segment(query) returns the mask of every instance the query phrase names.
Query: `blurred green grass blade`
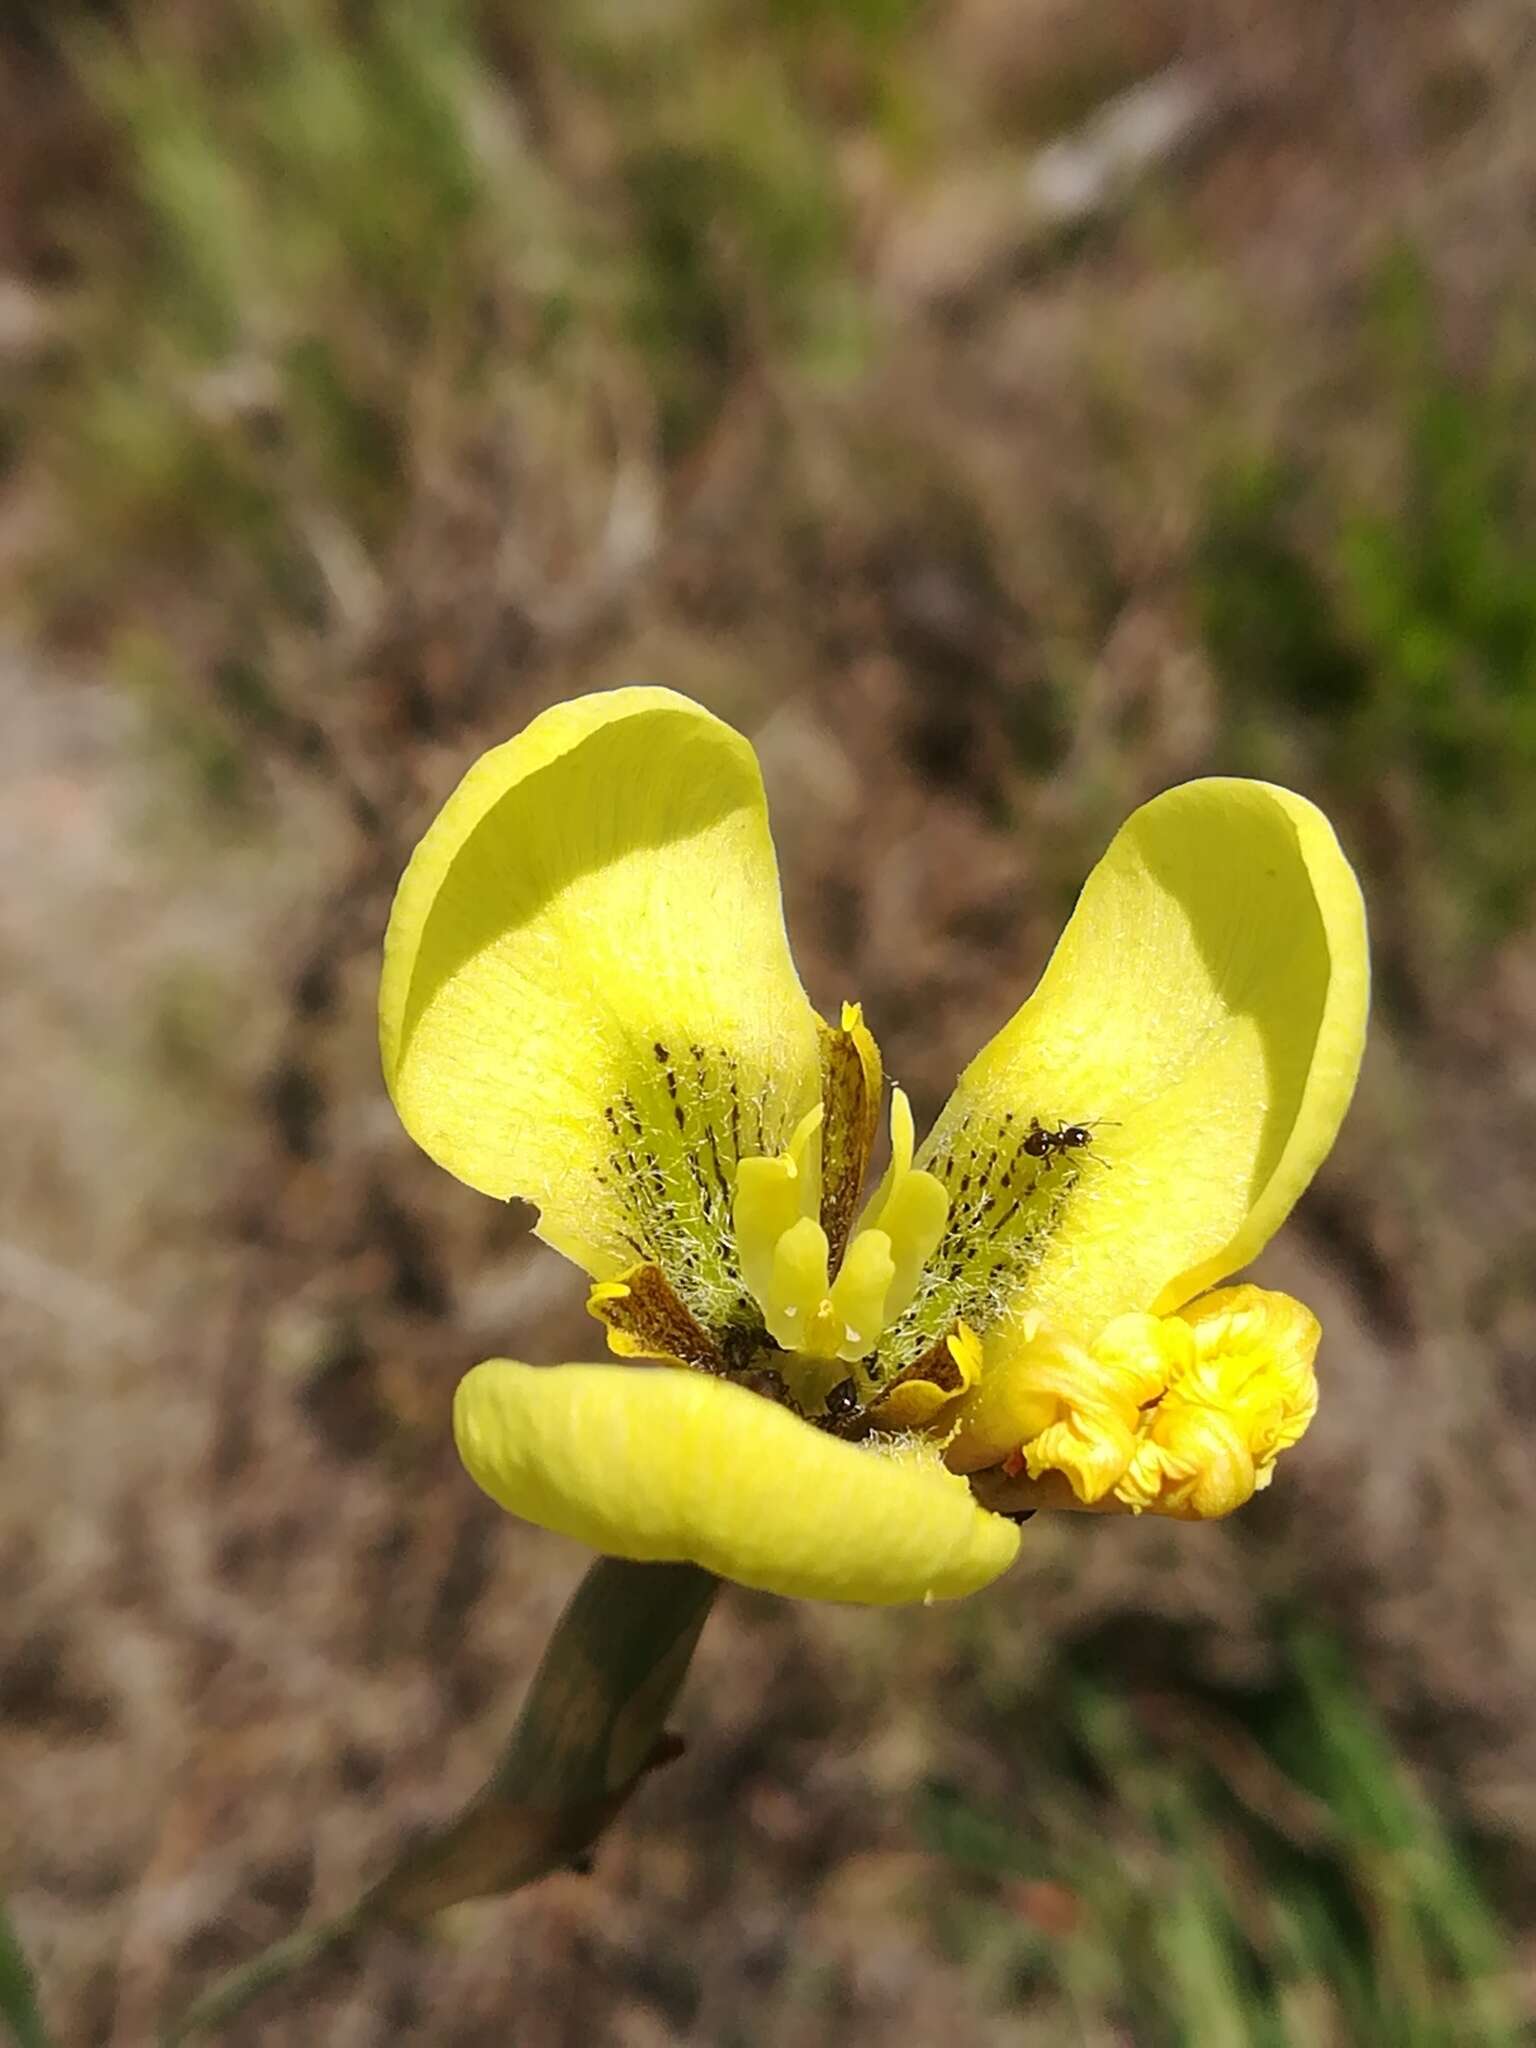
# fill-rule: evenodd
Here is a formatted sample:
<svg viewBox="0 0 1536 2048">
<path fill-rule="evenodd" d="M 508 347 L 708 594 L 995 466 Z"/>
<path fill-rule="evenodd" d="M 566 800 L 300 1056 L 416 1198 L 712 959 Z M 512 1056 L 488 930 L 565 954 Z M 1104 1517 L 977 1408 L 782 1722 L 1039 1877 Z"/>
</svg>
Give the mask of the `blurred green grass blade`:
<svg viewBox="0 0 1536 2048">
<path fill-rule="evenodd" d="M 36 2000 L 35 1980 L 3 1905 L 0 1903 L 0 2020 L 4 2021 L 17 2048 L 51 2048 L 50 2038 L 44 2026 Z"/>
</svg>

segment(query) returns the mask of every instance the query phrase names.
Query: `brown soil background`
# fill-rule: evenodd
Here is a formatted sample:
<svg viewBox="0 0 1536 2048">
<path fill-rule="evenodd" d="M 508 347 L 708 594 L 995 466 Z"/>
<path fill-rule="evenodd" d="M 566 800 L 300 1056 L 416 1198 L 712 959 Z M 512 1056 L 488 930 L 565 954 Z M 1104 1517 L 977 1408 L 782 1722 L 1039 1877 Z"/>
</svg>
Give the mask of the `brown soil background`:
<svg viewBox="0 0 1536 2048">
<path fill-rule="evenodd" d="M 1061 1674 L 1086 1656 L 1131 1698 L 1172 1697 L 1171 1753 L 1207 1750 L 1200 1713 L 1273 1680 L 1287 1614 L 1326 1623 L 1423 1784 L 1491 1853 L 1527 1969 L 1536 1866 L 1536 1620 L 1532 1583 L 1536 939 L 1528 911 L 1471 936 L 1450 866 L 1402 768 L 1362 769 L 1294 710 L 1264 708 L 1259 756 L 1201 637 L 1187 573 L 1200 502 L 1190 443 L 1209 415 L 1374 464 L 1372 372 L 1357 348 L 1365 277 L 1397 235 L 1427 251 L 1454 363 L 1480 361 L 1506 293 L 1530 292 L 1536 70 L 1521 8 L 1189 8 L 1117 17 L 1117 64 L 1206 66 L 1225 111 L 1134 208 L 1043 254 L 983 194 L 1029 152 L 946 145 L 902 175 L 846 133 L 838 160 L 856 270 L 881 338 L 856 375 L 818 383 L 744 328 L 686 448 L 665 449 L 621 351 L 499 415 L 493 431 L 418 414 L 396 516 L 325 630 L 275 635 L 280 718 L 241 725 L 207 684 L 228 627 L 226 588 L 107 553 L 89 598 L 39 599 L 36 571 L 73 516 L 47 473 L 68 413 L 13 455 L 0 552 L 17 604 L 0 660 L 0 1120 L 0 1871 L 62 2040 L 138 2048 L 161 2009 L 310 1910 L 328 1910 L 479 1782 L 583 1556 L 494 1512 L 461 1475 L 446 1430 L 455 1375 L 487 1352 L 553 1359 L 591 1352 L 577 1275 L 411 1149 L 382 1095 L 372 1031 L 376 960 L 392 884 L 415 836 L 473 754 L 564 694 L 635 679 L 671 682 L 742 725 L 762 753 L 797 958 L 819 1008 L 857 995 L 921 1118 L 1033 982 L 1084 870 L 1130 803 L 1187 775 L 1259 765 L 1323 800 L 1363 871 L 1386 990 L 1346 1136 L 1260 1273 L 1312 1302 L 1326 1326 L 1322 1413 L 1272 1491 L 1229 1527 L 1036 1522 L 1008 1580 L 951 1613 L 846 1613 L 729 1592 L 709 1625 L 680 1715 L 688 1754 L 645 1787 L 585 1876 L 461 1912 L 428 1939 L 384 1938 L 253 2010 L 229 2042 L 614 2044 L 1016 2043 L 1077 2038 L 1052 2005 L 1011 2004 L 945 1940 L 936 1912 L 957 1881 L 912 1827 L 913 1801 L 936 1779 L 1030 1827 L 1012 1753 L 1064 1709 Z M 36 391 L 37 323 L 62 317 L 48 209 L 114 206 L 114 157 L 54 58 L 25 37 L 7 52 L 13 120 L 0 147 L 8 376 Z M 951 95 L 1024 93 L 1044 40 L 1097 49 L 1087 9 L 969 3 L 924 30 Z M 123 684 L 122 622 L 169 636 L 197 711 L 235 734 L 253 795 L 231 826 L 181 776 L 162 701 Z M 579 180 L 581 97 L 533 28 L 508 32 L 560 176 Z"/>
</svg>

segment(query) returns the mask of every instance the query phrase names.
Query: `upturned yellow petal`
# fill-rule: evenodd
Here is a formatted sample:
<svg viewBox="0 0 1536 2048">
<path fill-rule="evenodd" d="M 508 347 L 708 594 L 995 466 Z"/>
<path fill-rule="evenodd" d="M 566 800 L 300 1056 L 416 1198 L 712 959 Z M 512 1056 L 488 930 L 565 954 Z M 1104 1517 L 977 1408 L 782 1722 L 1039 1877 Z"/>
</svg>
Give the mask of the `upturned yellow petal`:
<svg viewBox="0 0 1536 2048">
<path fill-rule="evenodd" d="M 559 704 L 471 768 L 419 845 L 400 884 L 386 937 L 379 1028 L 386 1081 L 407 1130 L 445 1167 L 487 1194 L 528 1198 L 541 1210 L 540 1235 L 603 1279 L 646 1259 L 661 1265 L 695 1314 L 712 1324 L 726 1317 L 741 1292 L 730 1254 L 730 1208 L 739 1158 L 775 1154 L 820 1095 L 818 1025 L 789 956 L 760 774 L 748 741 L 696 705 L 664 689 L 624 689 Z"/>
<path fill-rule="evenodd" d="M 694 1372 L 599 1365 L 542 1368 L 495 1360 L 471 1370 L 458 1388 L 453 1419 L 460 1455 L 474 1480 L 507 1510 L 609 1554 L 647 1561 L 687 1560 L 745 1584 L 785 1595 L 869 1604 L 889 1604 L 957 1597 L 981 1588 L 1006 1569 L 1018 1549 L 1018 1531 L 1008 1520 L 978 1507 L 965 1483 L 944 1469 L 931 1445 L 841 1442 L 742 1386 Z"/>
<path fill-rule="evenodd" d="M 1360 890 L 1326 819 L 1304 798 L 1263 783 L 1213 778 L 1170 790 L 1133 814 L 1096 867 L 1035 994 L 968 1068 L 919 1157 L 950 1192 L 950 1218 L 932 1270 L 944 1278 L 926 1283 L 898 1339 L 916 1342 L 962 1313 L 986 1333 L 1033 1312 L 1061 1334 L 1085 1342 L 1123 1311 L 1170 1312 L 1253 1257 L 1278 1227 L 1331 1145 L 1354 1088 L 1369 1001 L 1367 944 Z M 1041 1158 L 1043 1134 L 1068 1132 L 1072 1142 Z"/>
</svg>

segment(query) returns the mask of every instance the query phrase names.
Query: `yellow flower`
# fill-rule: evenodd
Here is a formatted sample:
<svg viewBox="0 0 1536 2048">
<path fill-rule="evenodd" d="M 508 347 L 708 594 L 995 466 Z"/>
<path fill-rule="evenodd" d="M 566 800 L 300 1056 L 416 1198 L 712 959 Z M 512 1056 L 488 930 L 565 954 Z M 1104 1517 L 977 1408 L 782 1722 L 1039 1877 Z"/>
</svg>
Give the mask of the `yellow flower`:
<svg viewBox="0 0 1536 2048">
<path fill-rule="evenodd" d="M 537 1204 L 540 1235 L 592 1277 L 590 1306 L 623 1364 L 479 1365 L 457 1392 L 456 1439 L 472 1476 L 510 1511 L 630 1559 L 687 1559 L 756 1587 L 833 1600 L 892 1602 L 966 1594 L 1004 1571 L 1019 1545 L 1015 1511 L 1043 1504 L 1207 1518 L 1241 1504 L 1311 1419 L 1317 1323 L 1301 1305 L 1248 1286 L 1208 1293 L 1268 1241 L 1330 1147 L 1354 1086 L 1366 1021 L 1368 966 L 1361 895 L 1326 820 L 1302 798 L 1262 783 L 1214 778 L 1169 790 L 1132 815 L 1093 872 L 1036 993 L 972 1063 L 921 1146 L 904 1093 L 891 1091 L 889 1166 L 867 1199 L 864 1182 L 885 1110 L 881 1057 L 856 1005 L 829 1026 L 810 1007 L 788 951 L 760 775 L 748 742 L 695 704 L 663 689 L 627 689 L 560 704 L 475 764 L 425 836 L 400 883 L 385 945 L 380 1035 L 387 1084 L 406 1127 L 434 1158 L 478 1190 Z"/>
</svg>

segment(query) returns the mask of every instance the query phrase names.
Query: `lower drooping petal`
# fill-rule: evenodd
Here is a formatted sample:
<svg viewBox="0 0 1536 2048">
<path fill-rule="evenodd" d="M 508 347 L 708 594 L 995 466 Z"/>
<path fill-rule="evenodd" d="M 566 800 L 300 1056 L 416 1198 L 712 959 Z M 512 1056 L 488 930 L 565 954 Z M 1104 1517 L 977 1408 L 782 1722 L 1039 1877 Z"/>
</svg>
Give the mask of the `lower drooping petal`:
<svg viewBox="0 0 1536 2048">
<path fill-rule="evenodd" d="M 507 1510 L 607 1553 L 644 1561 L 687 1560 L 747 1585 L 790 1596 L 886 1605 L 957 1597 L 981 1588 L 1006 1569 L 1018 1549 L 1018 1530 L 1009 1520 L 978 1507 L 965 1482 L 945 1469 L 931 1445 L 841 1442 L 745 1389 L 698 1372 L 605 1365 L 534 1367 L 498 1360 L 474 1368 L 459 1386 L 453 1418 L 460 1454 L 475 1481 Z"/>
<path fill-rule="evenodd" d="M 537 1204 L 540 1235 L 603 1281 L 638 1263 L 658 1263 L 696 1316 L 714 1328 L 738 1310 L 742 1288 L 731 1250 L 730 1208 L 739 1159 L 776 1152 L 820 1095 L 820 1028 L 789 955 L 760 774 L 748 741 L 695 704 L 664 689 L 623 689 L 558 704 L 471 768 L 418 847 L 397 892 L 386 941 L 379 1028 L 386 1081 L 406 1128 L 441 1164 L 481 1191 Z"/>
<path fill-rule="evenodd" d="M 1212 778 L 1169 790 L 1134 813 L 1097 865 L 1035 994 L 966 1070 L 918 1157 L 949 1193 L 949 1216 L 925 1285 L 889 1344 L 898 1355 L 966 1319 L 985 1336 L 1032 1313 L 1081 1343 L 1125 1310 L 1170 1311 L 1250 1260 L 1275 1231 L 1331 1144 L 1353 1089 L 1364 1037 L 1369 964 L 1360 890 L 1324 816 L 1301 797 L 1263 783 Z"/>
</svg>

